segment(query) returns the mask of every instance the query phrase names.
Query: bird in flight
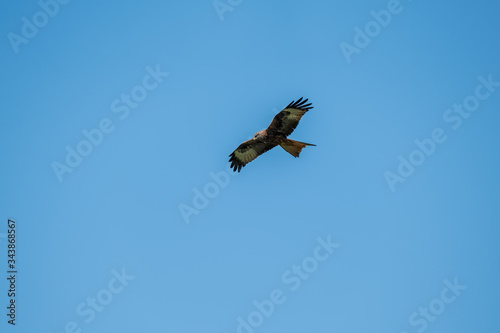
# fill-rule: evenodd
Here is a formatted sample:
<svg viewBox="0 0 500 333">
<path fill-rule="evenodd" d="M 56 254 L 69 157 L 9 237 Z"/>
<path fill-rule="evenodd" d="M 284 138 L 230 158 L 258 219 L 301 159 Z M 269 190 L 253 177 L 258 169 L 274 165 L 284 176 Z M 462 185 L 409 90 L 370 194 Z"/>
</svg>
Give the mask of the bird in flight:
<svg viewBox="0 0 500 333">
<path fill-rule="evenodd" d="M 295 157 L 299 157 L 300 152 L 307 146 L 316 146 L 316 145 L 293 140 L 286 138 L 294 131 L 304 114 L 312 108 L 311 103 L 307 104 L 308 99 L 303 100 L 302 96 L 299 100 L 292 102 L 274 117 L 273 121 L 267 129 L 260 131 L 255 134 L 253 139 L 243 142 L 234 152 L 229 155 L 231 164 L 234 172 L 239 171 L 248 163 L 252 161 L 262 154 L 279 145 L 286 151 Z"/>
</svg>

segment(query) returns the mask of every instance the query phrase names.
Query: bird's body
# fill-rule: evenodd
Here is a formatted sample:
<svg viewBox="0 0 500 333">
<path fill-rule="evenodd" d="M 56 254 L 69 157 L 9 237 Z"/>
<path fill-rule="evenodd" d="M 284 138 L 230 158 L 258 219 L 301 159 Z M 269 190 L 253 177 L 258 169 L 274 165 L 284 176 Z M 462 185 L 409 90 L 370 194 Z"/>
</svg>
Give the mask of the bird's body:
<svg viewBox="0 0 500 333">
<path fill-rule="evenodd" d="M 279 145 L 288 152 L 295 157 L 299 157 L 301 150 L 307 146 L 316 146 L 314 145 L 293 140 L 286 138 L 291 134 L 298 124 L 303 115 L 312 108 L 311 103 L 305 104 L 308 99 L 303 100 L 303 102 L 301 97 L 297 102 L 293 101 L 284 109 L 275 116 L 270 126 L 265 130 L 260 131 L 255 134 L 254 138 L 243 143 L 230 155 L 231 168 L 235 171 L 240 172 L 241 168 L 262 154 Z"/>
<path fill-rule="evenodd" d="M 254 135 L 254 139 L 259 142 L 266 142 L 273 145 L 273 147 L 280 144 L 282 141 L 286 139 L 286 138 L 287 137 L 282 134 L 278 133 L 274 133 L 272 132 L 268 134 L 267 130 L 263 130 L 258 132 Z"/>
</svg>

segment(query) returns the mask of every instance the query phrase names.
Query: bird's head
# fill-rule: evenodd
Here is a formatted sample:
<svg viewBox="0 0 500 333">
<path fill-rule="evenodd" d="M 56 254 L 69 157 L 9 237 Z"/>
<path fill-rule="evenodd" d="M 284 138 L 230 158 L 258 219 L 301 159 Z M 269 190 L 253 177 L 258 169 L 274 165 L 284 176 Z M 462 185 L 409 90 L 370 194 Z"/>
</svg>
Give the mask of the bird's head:
<svg viewBox="0 0 500 333">
<path fill-rule="evenodd" d="M 254 135 L 254 139 L 262 139 L 266 137 L 267 135 L 267 134 L 266 130 L 263 130 L 258 132 Z"/>
</svg>

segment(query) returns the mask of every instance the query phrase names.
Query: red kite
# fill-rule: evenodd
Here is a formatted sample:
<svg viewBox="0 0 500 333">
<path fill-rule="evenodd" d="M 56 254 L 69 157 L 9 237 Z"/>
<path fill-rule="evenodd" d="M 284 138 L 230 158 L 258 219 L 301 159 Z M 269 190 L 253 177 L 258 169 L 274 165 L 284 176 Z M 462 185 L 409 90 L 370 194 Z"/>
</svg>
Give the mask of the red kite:
<svg viewBox="0 0 500 333">
<path fill-rule="evenodd" d="M 312 108 L 311 103 L 305 104 L 308 100 L 301 97 L 298 101 L 293 101 L 285 108 L 275 116 L 269 127 L 265 130 L 260 131 L 255 134 L 253 138 L 241 144 L 230 156 L 229 161 L 234 171 L 240 172 L 241 168 L 262 154 L 279 145 L 286 151 L 295 157 L 299 157 L 300 152 L 307 146 L 316 146 L 313 144 L 306 143 L 293 140 L 286 138 L 294 131 L 304 114 Z"/>
</svg>

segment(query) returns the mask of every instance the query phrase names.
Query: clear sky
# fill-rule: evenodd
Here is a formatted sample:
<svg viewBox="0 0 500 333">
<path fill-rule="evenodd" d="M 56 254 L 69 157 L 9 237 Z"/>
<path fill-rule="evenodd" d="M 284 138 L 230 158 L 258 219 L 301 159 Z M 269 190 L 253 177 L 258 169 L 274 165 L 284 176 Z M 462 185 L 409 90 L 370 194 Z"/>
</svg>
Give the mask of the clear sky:
<svg viewBox="0 0 500 333">
<path fill-rule="evenodd" d="M 454 332 L 492 332 L 499 328 L 500 268 L 500 151 L 500 39 L 500 5 L 487 1 L 462 1 L 451 4 L 428 1 L 237 1 L 78 1 L 33 0 L 3 3 L 0 17 L 1 140 L 0 325 L 1 332 L 211 332 L 215 333 Z M 306 148 L 297 160 L 278 146 L 246 166 L 238 175 L 229 170 L 228 156 L 239 144 L 267 126 L 278 111 L 302 95 L 314 104 L 290 138 L 318 145 Z M 8 219 L 16 221 L 15 298 L 8 297 L 7 251 Z M 10 300 L 16 301 L 15 327 L 7 323 Z"/>
</svg>

